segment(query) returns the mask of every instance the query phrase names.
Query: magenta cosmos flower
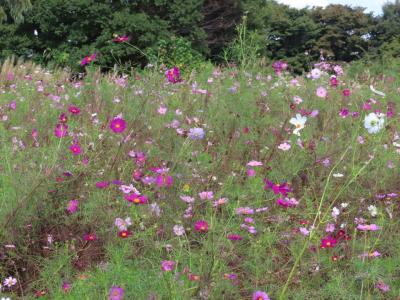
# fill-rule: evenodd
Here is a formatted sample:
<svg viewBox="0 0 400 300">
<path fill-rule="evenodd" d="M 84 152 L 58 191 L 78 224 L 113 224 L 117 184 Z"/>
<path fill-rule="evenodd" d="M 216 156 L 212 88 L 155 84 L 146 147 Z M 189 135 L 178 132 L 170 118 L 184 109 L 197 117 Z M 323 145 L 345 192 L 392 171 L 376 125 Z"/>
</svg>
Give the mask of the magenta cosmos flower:
<svg viewBox="0 0 400 300">
<path fill-rule="evenodd" d="M 280 184 L 275 184 L 269 180 L 267 179 L 266 179 L 263 181 L 267 184 L 264 187 L 265 190 L 272 189 L 273 193 L 276 194 L 283 194 L 281 195 L 285 197 L 288 195 L 286 194 L 292 191 L 292 190 L 288 185 L 286 182 L 284 182 Z"/>
<path fill-rule="evenodd" d="M 129 36 L 123 35 L 125 36 L 118 36 L 112 40 L 114 41 L 112 42 L 119 43 L 128 42 L 129 40 Z"/>
<path fill-rule="evenodd" d="M 161 174 L 157 176 L 155 180 L 155 184 L 159 187 L 169 187 L 173 185 L 173 177 L 165 174 Z"/>
<path fill-rule="evenodd" d="M 257 291 L 253 293 L 252 300 L 270 300 L 270 299 L 267 293 L 266 293 L 262 291 Z"/>
<path fill-rule="evenodd" d="M 84 66 L 90 63 L 96 59 L 97 55 L 98 54 L 94 53 L 92 55 L 84 57 L 80 64 L 82 66 Z"/>
<path fill-rule="evenodd" d="M 282 198 L 278 198 L 276 202 L 279 206 L 286 207 L 294 207 L 298 205 L 300 203 L 294 198 L 287 198 L 287 197 L 283 199 Z"/>
<path fill-rule="evenodd" d="M 321 238 L 321 243 L 320 248 L 323 249 L 328 248 L 332 248 L 337 244 L 337 240 L 334 238 L 330 236 L 328 236 L 326 237 L 322 239 Z"/>
<path fill-rule="evenodd" d="M 108 300 L 119 300 L 123 299 L 124 293 L 124 289 L 120 287 L 116 286 L 112 286 L 110 290 L 109 291 Z"/>
<path fill-rule="evenodd" d="M 75 199 L 71 200 L 70 200 L 67 206 L 67 212 L 71 214 L 76 212 L 78 209 L 79 201 Z"/>
<path fill-rule="evenodd" d="M 81 148 L 79 144 L 76 143 L 72 145 L 69 148 L 70 150 L 75 156 L 80 154 L 81 152 Z"/>
<path fill-rule="evenodd" d="M 110 122 L 110 129 L 115 133 L 122 133 L 126 128 L 126 121 L 123 119 L 119 117 L 115 118 Z"/>
<path fill-rule="evenodd" d="M 180 75 L 180 71 L 179 68 L 175 67 L 171 68 L 173 69 L 168 69 L 165 73 L 166 76 L 168 81 L 171 83 L 177 83 L 181 81 Z"/>
<path fill-rule="evenodd" d="M 109 182 L 107 181 L 99 181 L 101 182 L 96 182 L 95 186 L 97 187 L 95 188 L 101 189 L 105 188 L 109 186 Z"/>
<path fill-rule="evenodd" d="M 54 133 L 56 137 L 60 138 L 64 137 L 68 135 L 68 125 L 62 123 L 58 123 L 55 128 Z"/>
<path fill-rule="evenodd" d="M 147 204 L 148 202 L 148 197 L 144 195 L 139 195 L 135 193 L 132 193 L 124 195 L 124 198 L 129 202 L 139 205 L 143 204 Z"/>
<path fill-rule="evenodd" d="M 80 108 L 76 106 L 72 105 L 70 107 L 69 105 L 68 111 L 73 114 L 78 115 L 80 114 Z"/>
<path fill-rule="evenodd" d="M 163 272 L 171 271 L 173 270 L 175 266 L 175 262 L 173 261 L 163 260 L 161 264 L 161 268 Z"/>
<path fill-rule="evenodd" d="M 194 226 L 196 231 L 204 233 L 207 233 L 209 229 L 209 225 L 208 222 L 207 222 L 203 220 L 198 220 L 200 221 L 196 221 Z"/>
</svg>

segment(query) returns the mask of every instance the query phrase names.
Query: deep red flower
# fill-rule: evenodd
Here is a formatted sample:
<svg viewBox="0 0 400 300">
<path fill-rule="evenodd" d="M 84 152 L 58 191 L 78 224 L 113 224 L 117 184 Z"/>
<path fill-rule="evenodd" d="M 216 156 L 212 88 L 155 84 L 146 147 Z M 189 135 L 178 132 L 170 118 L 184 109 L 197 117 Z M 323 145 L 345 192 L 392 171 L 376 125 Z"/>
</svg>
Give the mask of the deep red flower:
<svg viewBox="0 0 400 300">
<path fill-rule="evenodd" d="M 126 238 L 132 235 L 133 234 L 129 231 L 127 230 L 123 230 L 118 232 L 118 236 L 122 238 Z"/>
</svg>

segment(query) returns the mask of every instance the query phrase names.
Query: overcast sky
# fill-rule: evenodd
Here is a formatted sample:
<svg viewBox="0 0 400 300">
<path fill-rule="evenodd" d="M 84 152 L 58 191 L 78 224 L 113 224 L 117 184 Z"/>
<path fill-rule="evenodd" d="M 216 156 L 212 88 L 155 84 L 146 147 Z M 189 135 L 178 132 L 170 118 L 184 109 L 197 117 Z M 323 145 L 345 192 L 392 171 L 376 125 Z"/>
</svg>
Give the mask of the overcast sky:
<svg viewBox="0 0 400 300">
<path fill-rule="evenodd" d="M 365 7 L 367 12 L 372 12 L 376 15 L 381 14 L 382 12 L 381 8 L 384 3 L 393 1 L 381 0 L 276 0 L 281 3 L 282 3 L 298 8 L 302 8 L 306 6 L 312 7 L 313 6 L 325 6 L 331 4 L 339 4 Z"/>
</svg>

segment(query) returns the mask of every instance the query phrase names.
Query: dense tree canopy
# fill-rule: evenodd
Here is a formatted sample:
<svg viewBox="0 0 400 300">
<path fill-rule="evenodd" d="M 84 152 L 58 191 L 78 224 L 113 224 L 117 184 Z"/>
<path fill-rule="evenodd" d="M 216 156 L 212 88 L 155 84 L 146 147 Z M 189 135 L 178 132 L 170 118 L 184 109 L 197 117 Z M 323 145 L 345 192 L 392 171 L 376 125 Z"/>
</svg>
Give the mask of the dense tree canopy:
<svg viewBox="0 0 400 300">
<path fill-rule="evenodd" d="M 317 59 L 321 52 L 335 60 L 350 61 L 361 57 L 366 53 L 378 54 L 389 49 L 393 54 L 398 53 L 397 48 L 400 43 L 400 0 L 384 4 L 382 16 L 377 17 L 365 12 L 363 8 L 338 5 L 330 5 L 324 8 L 319 7 L 299 10 L 280 4 L 273 0 L 222 0 L 218 1 L 206 0 L 69 0 L 0 0 L 0 16 L 3 21 L 0 25 L 0 60 L 12 54 L 44 63 L 49 63 L 78 69 L 81 58 L 94 52 L 98 54 L 96 63 L 105 69 L 111 68 L 116 64 L 127 66 L 145 65 L 155 59 L 164 62 L 173 62 L 180 61 L 184 64 L 190 64 L 194 57 L 202 56 L 220 62 L 226 47 L 230 47 L 237 34 L 237 27 L 245 15 L 248 29 L 255 39 L 258 54 L 270 60 L 285 59 L 298 71 L 307 67 L 308 61 Z M 129 36 L 129 43 L 113 43 L 114 36 Z M 181 56 L 169 59 L 168 55 Z"/>
</svg>

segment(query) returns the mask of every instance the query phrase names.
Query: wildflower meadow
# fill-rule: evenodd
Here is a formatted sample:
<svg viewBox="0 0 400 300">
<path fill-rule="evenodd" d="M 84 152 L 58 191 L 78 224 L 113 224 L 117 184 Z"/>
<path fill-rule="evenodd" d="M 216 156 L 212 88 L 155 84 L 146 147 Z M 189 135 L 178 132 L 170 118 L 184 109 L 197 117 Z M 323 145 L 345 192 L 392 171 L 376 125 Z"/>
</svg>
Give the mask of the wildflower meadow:
<svg viewBox="0 0 400 300">
<path fill-rule="evenodd" d="M 290 72 L 290 64 L 283 60 L 248 69 L 233 65 L 221 67 L 206 63 L 196 70 L 150 65 L 125 75 L 117 72 L 101 73 L 92 63 L 102 54 L 93 52 L 82 58 L 80 64 L 86 71 L 76 77 L 63 70 L 48 70 L 28 62 L 4 61 L 0 76 L 0 222 L 0 299 L 101 299 L 120 300 L 251 299 L 256 300 L 293 299 L 400 299 L 400 209 L 399 203 L 400 183 L 400 126 L 398 109 L 400 104 L 400 74 L 394 66 L 381 69 L 373 65 L 331 63 L 323 60 L 311 64 L 309 70 L 300 76 Z"/>
</svg>

